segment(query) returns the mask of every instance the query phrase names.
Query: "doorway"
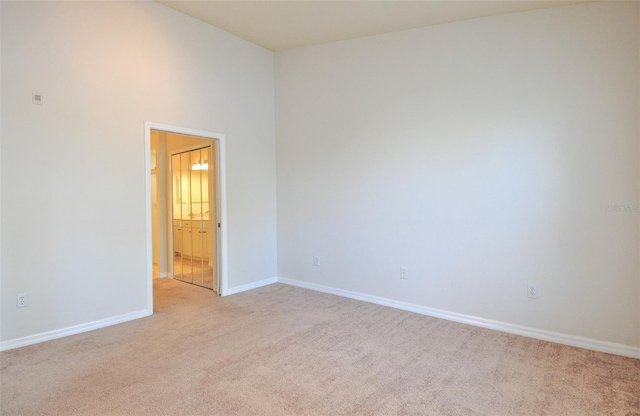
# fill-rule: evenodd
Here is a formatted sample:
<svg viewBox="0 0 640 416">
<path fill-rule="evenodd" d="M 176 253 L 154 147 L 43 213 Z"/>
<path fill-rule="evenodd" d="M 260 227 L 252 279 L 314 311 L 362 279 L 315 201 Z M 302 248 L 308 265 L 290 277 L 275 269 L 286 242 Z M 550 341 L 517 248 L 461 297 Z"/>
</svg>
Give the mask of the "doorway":
<svg viewBox="0 0 640 416">
<path fill-rule="evenodd" d="M 147 306 L 149 313 L 153 312 L 153 278 L 171 278 L 211 289 L 221 296 L 225 296 L 227 291 L 227 256 L 225 162 L 225 136 L 222 134 L 147 122 L 145 126 L 146 205 L 147 221 Z"/>
</svg>

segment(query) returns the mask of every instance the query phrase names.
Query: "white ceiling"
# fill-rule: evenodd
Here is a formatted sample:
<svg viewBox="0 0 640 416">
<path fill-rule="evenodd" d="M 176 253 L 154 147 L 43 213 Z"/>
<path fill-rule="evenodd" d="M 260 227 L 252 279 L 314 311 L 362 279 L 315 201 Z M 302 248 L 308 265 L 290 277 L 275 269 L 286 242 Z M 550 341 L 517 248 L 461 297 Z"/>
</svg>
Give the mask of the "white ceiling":
<svg viewBox="0 0 640 416">
<path fill-rule="evenodd" d="M 536 1 L 521 0 L 503 1 L 483 0 L 461 1 L 402 1 L 359 0 L 343 1 L 267 1 L 155 0 L 160 3 L 210 24 L 273 51 L 332 42 L 432 25 L 477 18 L 589 2 L 584 0 Z"/>
</svg>

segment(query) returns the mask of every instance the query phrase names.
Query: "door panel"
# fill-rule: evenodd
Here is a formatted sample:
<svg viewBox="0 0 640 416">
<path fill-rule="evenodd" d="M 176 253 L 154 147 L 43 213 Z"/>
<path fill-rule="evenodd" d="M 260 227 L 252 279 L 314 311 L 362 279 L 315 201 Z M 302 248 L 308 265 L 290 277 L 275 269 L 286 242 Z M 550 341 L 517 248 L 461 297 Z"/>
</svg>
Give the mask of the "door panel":
<svg viewBox="0 0 640 416">
<path fill-rule="evenodd" d="M 215 167 L 212 146 L 172 155 L 172 178 L 174 237 L 173 245 L 174 261 L 174 278 L 183 281 L 212 289 L 217 290 L 216 268 L 217 264 L 217 218 L 215 208 L 215 193 L 211 190 L 215 188 Z"/>
</svg>

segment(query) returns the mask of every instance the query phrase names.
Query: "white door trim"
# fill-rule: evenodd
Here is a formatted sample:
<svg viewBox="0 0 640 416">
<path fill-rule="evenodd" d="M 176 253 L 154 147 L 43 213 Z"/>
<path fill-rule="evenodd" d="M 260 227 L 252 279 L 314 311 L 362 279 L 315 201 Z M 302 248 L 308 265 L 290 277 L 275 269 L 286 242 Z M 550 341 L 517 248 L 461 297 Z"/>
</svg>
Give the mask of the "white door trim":
<svg viewBox="0 0 640 416">
<path fill-rule="evenodd" d="M 153 287 L 152 254 L 151 180 L 151 130 L 188 135 L 218 140 L 218 187 L 220 228 L 219 233 L 219 295 L 226 296 L 228 291 L 227 270 L 227 225 L 226 198 L 226 147 L 224 134 L 205 131 L 151 122 L 145 122 L 145 164 L 146 212 L 146 244 L 147 260 L 146 264 L 147 284 L 147 309 L 149 314 L 153 314 Z"/>
</svg>

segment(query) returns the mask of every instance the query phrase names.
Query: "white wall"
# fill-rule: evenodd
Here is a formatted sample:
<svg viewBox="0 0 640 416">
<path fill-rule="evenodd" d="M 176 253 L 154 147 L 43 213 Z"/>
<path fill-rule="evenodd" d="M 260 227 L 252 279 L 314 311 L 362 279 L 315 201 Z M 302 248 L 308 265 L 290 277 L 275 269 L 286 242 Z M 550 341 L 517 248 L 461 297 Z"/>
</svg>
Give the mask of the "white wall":
<svg viewBox="0 0 640 416">
<path fill-rule="evenodd" d="M 226 134 L 227 147 L 228 273 L 230 288 L 276 276 L 276 235 L 273 53 L 153 2 L 2 2 L 2 167 L 1 340 L 6 341 L 145 310 L 146 304 L 144 121 L 149 121 Z M 29 307 L 16 309 L 16 293 L 29 294 Z M 31 105 L 31 90 L 42 91 L 44 106 Z"/>
<path fill-rule="evenodd" d="M 2 18 L 2 8 L 0 4 L 0 219 L 2 218 L 2 199 L 1 195 L 2 183 L 2 151 L 1 153 L 2 145 L 2 101 L 2 81 L 1 83 L 2 75 L 2 24 L 1 26 Z M 0 220 L 0 288 L 1 290 L 2 263 L 1 258 L 2 260 L 2 247 L 1 243 L 2 239 L 1 237 L 2 233 L 2 221 Z M 1 310 L 2 312 L 2 296 L 0 296 L 0 339 L 2 339 Z"/>
<path fill-rule="evenodd" d="M 278 275 L 288 278 L 512 324 L 632 346 L 640 346 L 639 191 L 639 11 L 637 2 L 607 2 L 559 8 L 474 20 L 276 53 L 276 127 L 277 147 Z M 539 284 L 539 299 L 533 300 L 526 297 L 527 282 Z M 607 211 L 610 205 L 632 207 L 621 212 Z M 408 280 L 400 280 L 400 267 L 408 268 Z M 321 255 L 321 266 L 313 267 L 313 255 Z"/>
</svg>

